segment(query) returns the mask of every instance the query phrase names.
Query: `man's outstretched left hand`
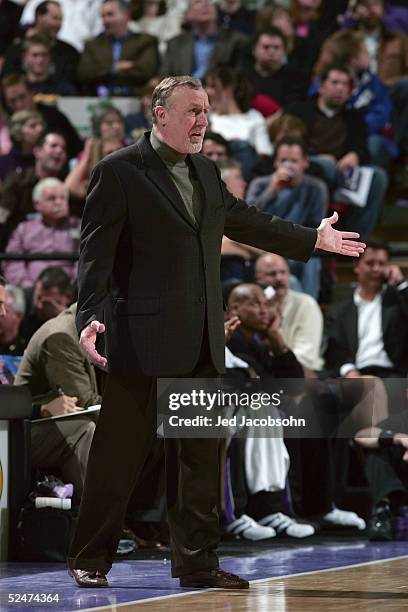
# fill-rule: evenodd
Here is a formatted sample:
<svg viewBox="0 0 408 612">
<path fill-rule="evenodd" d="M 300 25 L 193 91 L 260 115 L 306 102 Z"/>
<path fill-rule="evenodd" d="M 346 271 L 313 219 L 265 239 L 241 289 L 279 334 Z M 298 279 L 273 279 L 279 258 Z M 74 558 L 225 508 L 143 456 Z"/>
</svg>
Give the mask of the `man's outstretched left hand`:
<svg viewBox="0 0 408 612">
<path fill-rule="evenodd" d="M 355 232 L 339 231 L 332 227 L 338 220 L 338 213 L 335 211 L 331 217 L 323 219 L 317 229 L 318 236 L 315 247 L 329 252 L 340 253 L 338 254 L 354 257 L 359 257 L 362 252 L 363 254 L 366 244 L 361 242 L 357 242 L 355 239 L 359 238 L 359 234 Z"/>
</svg>

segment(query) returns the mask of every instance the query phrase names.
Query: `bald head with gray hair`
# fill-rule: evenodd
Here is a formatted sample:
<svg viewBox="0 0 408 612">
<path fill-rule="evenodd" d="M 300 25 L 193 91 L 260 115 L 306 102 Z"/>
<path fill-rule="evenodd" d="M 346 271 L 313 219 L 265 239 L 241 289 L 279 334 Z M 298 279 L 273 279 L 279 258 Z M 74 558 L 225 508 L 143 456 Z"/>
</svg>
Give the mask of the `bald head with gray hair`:
<svg viewBox="0 0 408 612">
<path fill-rule="evenodd" d="M 155 114 L 155 109 L 160 106 L 168 108 L 170 98 L 175 89 L 179 87 L 186 87 L 192 89 L 198 90 L 203 88 L 202 82 L 198 79 L 190 76 L 170 76 L 161 80 L 159 84 L 155 88 L 152 95 L 152 120 L 155 125 L 157 121 Z"/>
<path fill-rule="evenodd" d="M 10 284 L 6 284 L 5 289 L 7 293 L 11 298 L 11 299 L 6 300 L 8 306 L 12 308 L 14 312 L 21 316 L 21 318 L 24 316 L 26 308 L 26 303 L 24 291 L 19 287 Z"/>
<path fill-rule="evenodd" d="M 32 197 L 33 203 L 39 203 L 43 198 L 44 190 L 52 188 L 58 186 L 63 186 L 67 199 L 69 195 L 69 192 L 64 183 L 58 179 L 53 177 L 47 177 L 47 178 L 40 180 L 35 186 L 32 193 Z"/>
</svg>

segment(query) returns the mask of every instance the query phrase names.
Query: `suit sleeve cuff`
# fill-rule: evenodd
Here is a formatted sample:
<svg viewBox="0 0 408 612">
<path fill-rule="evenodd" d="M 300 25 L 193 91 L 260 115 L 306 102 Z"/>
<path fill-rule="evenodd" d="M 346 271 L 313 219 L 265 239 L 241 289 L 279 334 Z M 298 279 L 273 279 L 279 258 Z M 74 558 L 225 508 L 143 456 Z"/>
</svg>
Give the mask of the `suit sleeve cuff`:
<svg viewBox="0 0 408 612">
<path fill-rule="evenodd" d="M 403 281 L 399 283 L 396 287 L 397 291 L 401 291 L 407 288 L 408 286 L 408 280 L 403 280 Z"/>
<path fill-rule="evenodd" d="M 355 364 L 351 363 L 346 363 L 341 366 L 339 372 L 342 377 L 346 376 L 349 372 L 355 369 L 357 369 Z"/>
</svg>

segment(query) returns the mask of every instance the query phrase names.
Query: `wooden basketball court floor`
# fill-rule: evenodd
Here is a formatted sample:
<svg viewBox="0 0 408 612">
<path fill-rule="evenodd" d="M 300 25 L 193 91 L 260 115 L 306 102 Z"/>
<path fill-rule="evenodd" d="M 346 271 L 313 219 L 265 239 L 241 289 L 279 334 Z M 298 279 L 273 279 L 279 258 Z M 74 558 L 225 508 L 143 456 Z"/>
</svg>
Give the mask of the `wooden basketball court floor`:
<svg viewBox="0 0 408 612">
<path fill-rule="evenodd" d="M 109 575 L 110 587 L 106 589 L 79 589 L 68 576 L 64 564 L 7 563 L 0 566 L 0 612 L 46 612 L 100 611 L 137 612 L 149 611 L 156 612 L 309 612 L 364 612 L 408 612 L 408 542 L 371 543 L 362 539 L 350 538 L 331 540 L 316 544 L 304 542 L 300 545 L 274 543 L 222 556 L 222 568 L 247 577 L 251 582 L 249 591 L 192 590 L 180 588 L 177 580 L 169 578 L 169 561 L 165 559 L 122 560 L 116 563 Z M 51 595 L 52 602 L 41 601 L 41 595 Z"/>
</svg>

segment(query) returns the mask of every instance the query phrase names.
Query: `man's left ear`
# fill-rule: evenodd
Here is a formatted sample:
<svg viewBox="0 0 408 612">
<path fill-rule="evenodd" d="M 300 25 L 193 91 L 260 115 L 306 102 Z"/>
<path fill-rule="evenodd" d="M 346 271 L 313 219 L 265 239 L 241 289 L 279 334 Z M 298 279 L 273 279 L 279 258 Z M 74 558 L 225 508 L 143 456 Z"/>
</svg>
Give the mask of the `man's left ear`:
<svg viewBox="0 0 408 612">
<path fill-rule="evenodd" d="M 303 169 L 305 170 L 310 166 L 310 162 L 309 157 L 305 156 L 304 158 L 303 165 Z"/>
<path fill-rule="evenodd" d="M 155 112 L 156 118 L 162 127 L 163 126 L 165 125 L 166 115 L 166 111 L 165 107 L 161 106 L 158 106 L 155 108 Z"/>
</svg>

